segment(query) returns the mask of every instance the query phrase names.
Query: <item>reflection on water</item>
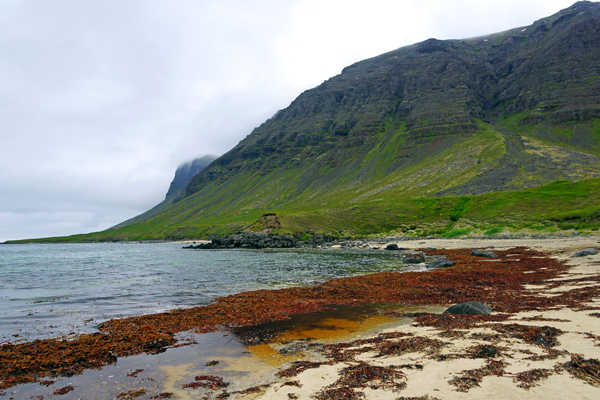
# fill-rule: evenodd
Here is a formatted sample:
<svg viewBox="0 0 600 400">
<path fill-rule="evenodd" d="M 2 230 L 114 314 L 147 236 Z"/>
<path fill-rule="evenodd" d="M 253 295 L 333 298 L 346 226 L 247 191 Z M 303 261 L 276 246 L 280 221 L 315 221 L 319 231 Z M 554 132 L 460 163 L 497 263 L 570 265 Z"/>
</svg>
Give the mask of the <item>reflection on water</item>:
<svg viewBox="0 0 600 400">
<path fill-rule="evenodd" d="M 180 336 L 181 342 L 194 340 L 197 344 L 172 348 L 161 354 L 133 356 L 119 359 L 117 363 L 98 370 L 88 370 L 79 376 L 57 379 L 55 383 L 47 387 L 36 383 L 18 386 L 8 390 L 4 398 L 25 399 L 41 396 L 47 397 L 55 390 L 70 384 L 74 387 L 73 391 L 62 396 L 61 399 L 113 399 L 121 393 L 143 389 L 147 398 L 167 392 L 175 399 L 201 399 L 208 394 L 212 397 L 223 391 L 208 391 L 201 388 L 192 389 L 182 387 L 194 381 L 194 377 L 201 375 L 221 376 L 229 384 L 225 390 L 230 393 L 263 384 L 268 384 L 277 380 L 275 373 L 288 362 L 305 359 L 318 360 L 320 355 L 311 350 L 320 344 L 354 340 L 359 337 L 366 336 L 384 328 L 394 328 L 410 322 L 409 318 L 399 317 L 401 313 L 423 312 L 440 312 L 444 308 L 388 305 L 371 305 L 360 307 L 341 307 L 328 311 L 297 316 L 288 321 L 271 323 L 245 330 L 238 335 L 228 332 L 218 332 L 203 334 L 186 333 Z M 257 342 L 264 339 L 263 343 L 245 345 L 249 340 Z M 131 372 L 142 369 L 136 376 L 128 376 Z"/>
</svg>

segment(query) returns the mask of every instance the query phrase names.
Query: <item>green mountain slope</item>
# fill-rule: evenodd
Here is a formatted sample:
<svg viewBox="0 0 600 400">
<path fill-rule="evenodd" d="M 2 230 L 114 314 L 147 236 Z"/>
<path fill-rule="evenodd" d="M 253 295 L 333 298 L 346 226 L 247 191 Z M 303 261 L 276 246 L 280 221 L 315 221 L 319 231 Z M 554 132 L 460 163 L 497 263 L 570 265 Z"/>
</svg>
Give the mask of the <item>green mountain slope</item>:
<svg viewBox="0 0 600 400">
<path fill-rule="evenodd" d="M 537 230 L 597 228 L 600 218 L 600 95 L 600 3 L 578 2 L 568 9 L 524 27 L 482 37 L 460 40 L 428 40 L 353 64 L 319 86 L 305 92 L 242 140 L 238 145 L 197 174 L 185 189 L 185 196 L 150 215 L 143 215 L 127 225 L 85 236 L 75 236 L 68 240 L 101 240 L 190 238 L 242 229 L 262 230 L 261 216 L 269 211 L 278 214 L 282 230 L 295 232 L 320 231 L 354 235 L 394 232 L 419 235 L 528 229 Z"/>
</svg>

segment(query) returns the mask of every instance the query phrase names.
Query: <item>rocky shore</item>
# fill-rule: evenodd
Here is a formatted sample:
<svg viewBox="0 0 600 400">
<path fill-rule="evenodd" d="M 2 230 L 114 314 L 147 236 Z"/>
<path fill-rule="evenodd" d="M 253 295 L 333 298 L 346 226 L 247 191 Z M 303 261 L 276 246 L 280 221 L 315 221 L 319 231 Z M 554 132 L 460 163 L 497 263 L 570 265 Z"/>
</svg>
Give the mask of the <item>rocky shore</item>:
<svg viewBox="0 0 600 400">
<path fill-rule="evenodd" d="M 276 234 L 257 232 L 247 232 L 244 231 L 229 235 L 216 236 L 207 241 L 200 243 L 193 243 L 182 248 L 187 249 L 255 249 L 278 248 L 307 248 L 325 247 L 344 244 L 344 247 L 358 247 L 356 246 L 348 246 L 345 241 L 337 239 L 332 236 L 321 234 L 302 235 Z"/>
<path fill-rule="evenodd" d="M 339 249 L 384 250 L 395 253 L 403 264 L 419 265 L 424 269 L 433 269 L 450 267 L 456 263 L 448 259 L 443 255 L 426 255 L 427 251 L 403 248 L 394 243 L 375 245 L 363 240 L 345 241 L 333 240 L 333 238 L 322 235 L 316 235 L 307 240 L 301 241 L 291 235 L 274 235 L 262 233 L 242 232 L 236 234 L 215 238 L 208 242 L 183 246 L 183 249 L 203 250 L 226 249 L 303 249 L 308 248 Z"/>
<path fill-rule="evenodd" d="M 215 236 L 206 241 L 187 241 L 183 249 L 245 249 L 318 248 L 338 248 L 380 250 L 401 250 L 408 248 L 423 247 L 422 244 L 448 242 L 481 243 L 480 247 L 486 247 L 493 243 L 514 243 L 518 245 L 524 241 L 528 242 L 556 240 L 579 241 L 588 239 L 594 242 L 595 235 L 583 235 L 578 232 L 573 232 L 569 234 L 514 234 L 508 235 L 472 237 L 449 239 L 438 237 L 417 238 L 406 236 L 358 239 L 354 238 L 341 238 L 319 233 L 301 234 L 278 234 L 259 232 L 240 231 L 230 235 Z M 419 246 L 415 246 L 417 242 Z"/>
</svg>

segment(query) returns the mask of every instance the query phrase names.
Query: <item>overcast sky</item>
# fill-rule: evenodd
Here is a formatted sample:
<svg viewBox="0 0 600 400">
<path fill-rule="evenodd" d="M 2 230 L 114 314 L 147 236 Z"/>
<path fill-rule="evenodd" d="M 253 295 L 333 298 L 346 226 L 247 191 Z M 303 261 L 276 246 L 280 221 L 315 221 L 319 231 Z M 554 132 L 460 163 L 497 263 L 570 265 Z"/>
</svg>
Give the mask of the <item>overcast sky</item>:
<svg viewBox="0 0 600 400">
<path fill-rule="evenodd" d="M 440 39 L 471 37 L 529 24 L 571 5 L 573 1 L 551 0 L 458 1 L 436 0 L 401 1 L 301 0 L 248 1 L 156 0 L 0 0 L 0 240 L 80 233 L 104 229 L 142 212 L 162 200 L 177 165 L 202 154 L 223 154 L 274 112 L 287 106 L 301 91 L 316 86 L 353 62 L 432 37 Z"/>
</svg>

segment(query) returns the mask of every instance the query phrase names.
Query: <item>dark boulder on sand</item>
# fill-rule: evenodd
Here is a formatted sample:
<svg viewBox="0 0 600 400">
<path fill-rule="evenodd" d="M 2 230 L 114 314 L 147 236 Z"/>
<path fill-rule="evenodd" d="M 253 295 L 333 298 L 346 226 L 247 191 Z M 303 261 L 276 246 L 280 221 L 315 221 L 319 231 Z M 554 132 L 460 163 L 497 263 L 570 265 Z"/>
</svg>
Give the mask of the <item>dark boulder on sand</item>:
<svg viewBox="0 0 600 400">
<path fill-rule="evenodd" d="M 487 315 L 491 313 L 492 309 L 487 305 L 483 303 L 475 301 L 456 304 L 448 308 L 445 312 L 448 313 L 458 315 Z"/>
<path fill-rule="evenodd" d="M 385 248 L 385 250 L 389 250 L 394 251 L 400 250 L 399 246 L 397 244 L 393 243 L 392 244 L 388 244 Z"/>
<path fill-rule="evenodd" d="M 572 256 L 573 257 L 583 257 L 585 256 L 598 254 L 598 250 L 594 248 L 587 248 L 575 252 Z"/>
</svg>

